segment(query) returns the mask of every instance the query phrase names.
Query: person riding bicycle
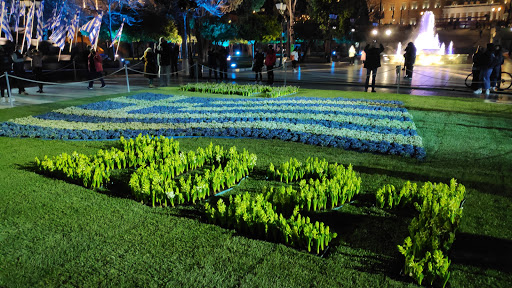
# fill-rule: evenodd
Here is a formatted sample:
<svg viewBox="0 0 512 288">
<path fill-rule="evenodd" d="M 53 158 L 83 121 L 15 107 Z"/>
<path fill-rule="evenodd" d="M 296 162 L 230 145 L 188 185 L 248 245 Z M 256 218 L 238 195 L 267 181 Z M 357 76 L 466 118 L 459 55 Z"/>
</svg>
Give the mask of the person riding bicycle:
<svg viewBox="0 0 512 288">
<path fill-rule="evenodd" d="M 491 83 L 491 90 L 496 91 L 500 90 L 501 78 L 501 67 L 504 63 L 504 58 L 502 52 L 501 46 L 496 44 L 494 52 L 496 63 L 496 64 L 493 68 L 490 79 Z"/>
</svg>

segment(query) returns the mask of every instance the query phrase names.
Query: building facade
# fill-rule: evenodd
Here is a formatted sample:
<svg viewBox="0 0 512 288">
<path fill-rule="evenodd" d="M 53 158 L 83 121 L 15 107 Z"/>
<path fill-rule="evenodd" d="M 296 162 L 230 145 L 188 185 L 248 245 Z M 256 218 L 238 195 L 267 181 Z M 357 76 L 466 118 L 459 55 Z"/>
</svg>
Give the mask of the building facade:
<svg viewBox="0 0 512 288">
<path fill-rule="evenodd" d="M 466 24 L 475 23 L 480 21 L 484 22 L 509 21 L 509 12 L 512 8 L 510 0 L 454 1 L 446 0 L 367 0 L 368 4 L 370 17 L 374 17 L 373 21 L 381 24 L 402 25 L 416 25 L 425 11 L 433 11 L 437 23 L 461 23 Z"/>
</svg>

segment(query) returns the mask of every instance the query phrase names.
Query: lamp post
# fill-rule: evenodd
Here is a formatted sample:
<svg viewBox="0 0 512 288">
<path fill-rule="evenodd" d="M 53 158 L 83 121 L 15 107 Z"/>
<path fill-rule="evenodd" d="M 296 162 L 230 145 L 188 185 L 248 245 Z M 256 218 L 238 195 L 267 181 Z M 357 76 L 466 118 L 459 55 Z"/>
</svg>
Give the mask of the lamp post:
<svg viewBox="0 0 512 288">
<path fill-rule="evenodd" d="M 286 21 L 284 15 L 284 13 L 286 9 L 286 5 L 284 3 L 278 2 L 280 3 L 276 3 L 276 7 L 279 12 L 282 16 L 283 20 L 281 22 L 281 36 L 280 40 L 281 44 L 280 63 L 281 66 L 283 62 L 283 50 L 284 52 L 283 45 L 283 22 Z"/>
<path fill-rule="evenodd" d="M 333 30 L 337 29 L 336 28 L 333 23 L 337 20 L 338 15 L 336 14 L 329 14 L 329 28 L 330 32 L 329 46 L 329 58 L 332 63 L 333 59 L 332 57 L 333 55 L 332 47 L 333 35 Z M 334 25 L 331 25 L 332 24 Z"/>
</svg>

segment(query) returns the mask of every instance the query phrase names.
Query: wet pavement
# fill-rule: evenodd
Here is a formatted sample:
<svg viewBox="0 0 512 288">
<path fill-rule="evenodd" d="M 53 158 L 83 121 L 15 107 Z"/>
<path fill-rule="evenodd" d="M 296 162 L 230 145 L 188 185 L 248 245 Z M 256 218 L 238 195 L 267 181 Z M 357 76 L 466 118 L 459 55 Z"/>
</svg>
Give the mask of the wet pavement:
<svg viewBox="0 0 512 288">
<path fill-rule="evenodd" d="M 464 64 L 437 66 L 415 66 L 412 79 L 404 79 L 400 68 L 400 78 L 398 78 L 396 65 L 384 63 L 378 70 L 376 81 L 376 92 L 407 94 L 425 96 L 443 96 L 485 99 L 485 95 L 475 95 L 465 84 L 465 80 L 471 72 L 471 64 Z M 352 91 L 363 91 L 366 74 L 365 70 L 359 62 L 352 66 L 346 62 L 334 62 L 330 63 L 301 63 L 296 73 L 291 69 L 291 65 L 285 69 L 275 69 L 275 85 L 295 85 L 303 88 Z M 0 102 L 0 109 L 26 105 L 33 105 L 86 97 L 90 97 L 129 92 L 124 71 L 115 74 L 105 77 L 106 87 L 100 89 L 98 81 L 92 90 L 87 90 L 87 82 L 79 82 L 61 83 L 57 85 L 45 85 L 43 93 L 36 93 L 38 87 L 30 87 L 26 88 L 29 95 L 20 95 L 17 88 L 12 89 L 13 102 Z M 241 84 L 254 83 L 254 73 L 248 69 L 230 69 L 228 73 L 229 82 L 235 82 Z M 148 80 L 138 73 L 131 73 L 129 77 L 130 92 L 148 89 Z M 491 93 L 486 101 L 501 104 L 512 104 L 512 90 Z M 171 86 L 176 86 L 190 82 L 196 82 L 195 78 L 181 77 L 171 78 Z M 506 58 L 503 71 L 512 72 L 512 60 Z M 202 82 L 208 81 L 207 77 L 197 80 Z M 204 75 L 207 76 L 208 70 L 204 67 Z M 263 78 L 265 82 L 267 76 L 264 70 Z M 158 85 L 158 79 L 154 79 L 155 84 Z M 158 93 L 158 88 L 152 90 Z"/>
</svg>

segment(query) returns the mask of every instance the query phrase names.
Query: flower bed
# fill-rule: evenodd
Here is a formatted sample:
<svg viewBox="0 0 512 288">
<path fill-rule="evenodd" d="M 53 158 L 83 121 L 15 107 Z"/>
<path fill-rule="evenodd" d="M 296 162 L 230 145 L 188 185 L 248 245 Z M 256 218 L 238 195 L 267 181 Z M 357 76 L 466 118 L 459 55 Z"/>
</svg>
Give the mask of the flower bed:
<svg viewBox="0 0 512 288">
<path fill-rule="evenodd" d="M 333 98 L 325 99 L 318 98 L 234 99 L 202 98 L 144 93 L 80 106 L 61 109 L 41 115 L 20 118 L 1 123 L 0 136 L 21 137 L 37 137 L 49 139 L 80 139 L 84 140 L 105 139 L 117 139 L 121 136 L 134 139 L 138 134 L 172 136 L 242 137 L 286 140 L 315 145 L 329 146 L 358 151 L 406 156 L 421 159 L 425 157 L 422 139 L 417 133 L 412 117 L 400 102 L 358 99 Z"/>
<path fill-rule="evenodd" d="M 251 96 L 257 95 L 269 98 L 279 97 L 292 94 L 298 92 L 299 88 L 295 86 L 277 86 L 277 87 L 262 85 L 244 85 L 228 83 L 190 83 L 180 87 L 180 90 L 185 91 L 191 91 L 205 93 L 234 95 Z"/>
</svg>

